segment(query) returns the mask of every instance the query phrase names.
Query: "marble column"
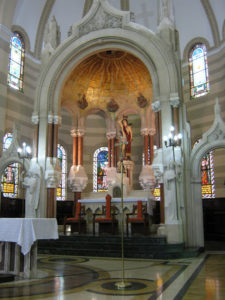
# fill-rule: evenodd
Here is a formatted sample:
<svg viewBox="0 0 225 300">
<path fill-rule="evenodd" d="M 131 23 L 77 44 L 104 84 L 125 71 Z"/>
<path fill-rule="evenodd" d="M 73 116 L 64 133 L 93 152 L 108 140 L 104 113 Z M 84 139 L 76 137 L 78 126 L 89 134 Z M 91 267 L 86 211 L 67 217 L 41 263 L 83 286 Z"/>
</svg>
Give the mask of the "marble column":
<svg viewBox="0 0 225 300">
<path fill-rule="evenodd" d="M 39 119 L 38 115 L 32 115 L 32 122 L 34 125 L 34 129 L 33 146 L 33 157 L 37 157 L 38 155 L 38 144 L 39 138 L 38 134 L 39 130 Z"/>
<path fill-rule="evenodd" d="M 46 211 L 47 209 L 46 216 L 48 218 L 55 218 L 56 216 L 56 202 L 55 198 L 56 194 L 56 189 L 59 183 L 61 176 L 61 170 L 58 164 L 57 157 L 58 134 L 58 129 L 61 118 L 56 115 L 49 115 L 48 118 L 48 137 L 47 156 L 46 171 L 45 178 L 47 182 L 46 184 L 47 188 L 47 206 Z"/>
<path fill-rule="evenodd" d="M 73 137 L 73 165 L 71 166 L 68 178 L 68 182 L 69 186 L 75 194 L 74 193 L 74 198 L 76 202 L 78 198 L 78 196 L 77 192 L 81 193 L 86 186 L 88 181 L 88 178 L 86 174 L 85 170 L 83 166 L 83 141 L 84 133 L 85 133 L 84 129 L 80 128 L 81 129 L 74 129 L 70 132 Z"/>
<path fill-rule="evenodd" d="M 173 125 L 175 128 L 175 134 L 178 134 L 179 132 L 179 111 L 180 101 L 179 97 L 177 93 L 175 93 L 170 95 L 170 99 L 169 101 L 172 108 L 172 113 Z"/>
</svg>

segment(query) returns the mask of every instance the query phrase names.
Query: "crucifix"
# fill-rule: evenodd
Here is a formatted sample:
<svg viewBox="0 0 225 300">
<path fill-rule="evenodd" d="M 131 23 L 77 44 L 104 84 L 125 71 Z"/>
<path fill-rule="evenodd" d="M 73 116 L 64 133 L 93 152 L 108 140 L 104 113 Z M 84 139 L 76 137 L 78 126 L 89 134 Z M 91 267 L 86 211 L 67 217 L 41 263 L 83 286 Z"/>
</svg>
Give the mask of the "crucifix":
<svg viewBox="0 0 225 300">
<path fill-rule="evenodd" d="M 114 145 L 119 146 L 121 146 L 121 156 L 120 161 L 121 179 L 121 209 L 122 213 L 121 222 L 121 253 L 122 271 L 122 276 L 121 281 L 115 283 L 115 286 L 119 289 L 125 289 L 131 286 L 131 283 L 126 281 L 125 281 L 124 262 L 124 219 L 123 200 L 123 175 L 124 169 L 123 162 L 124 158 L 123 149 L 122 151 L 123 145 L 129 144 L 128 143 L 128 142 L 124 140 L 124 139 L 121 135 L 120 138 L 120 142 Z"/>
</svg>

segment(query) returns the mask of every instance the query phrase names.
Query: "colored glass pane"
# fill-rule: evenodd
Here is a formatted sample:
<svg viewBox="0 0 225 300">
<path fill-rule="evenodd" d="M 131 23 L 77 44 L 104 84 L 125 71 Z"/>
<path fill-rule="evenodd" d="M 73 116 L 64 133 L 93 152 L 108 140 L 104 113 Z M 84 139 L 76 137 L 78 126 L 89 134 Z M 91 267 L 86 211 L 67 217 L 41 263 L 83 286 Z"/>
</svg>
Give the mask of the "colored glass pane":
<svg viewBox="0 0 225 300">
<path fill-rule="evenodd" d="M 24 45 L 22 40 L 18 33 L 15 33 L 13 37 L 11 39 L 10 48 L 9 65 L 8 84 L 12 87 L 19 90 L 22 90 L 23 84 L 23 75 L 24 55 Z"/>
<path fill-rule="evenodd" d="M 155 198 L 155 200 L 161 201 L 159 200 L 161 200 L 160 185 L 157 185 L 155 189 L 154 190 L 153 194 Z"/>
<path fill-rule="evenodd" d="M 61 179 L 58 188 L 57 186 L 56 195 L 56 200 L 65 200 L 66 198 L 66 179 L 67 165 L 66 161 L 67 161 L 65 149 L 61 145 L 57 145 L 57 156 L 59 163 L 60 166 L 62 171 L 61 175 Z"/>
<path fill-rule="evenodd" d="M 209 79 L 208 72 L 207 53 L 206 48 L 204 44 L 198 44 L 194 46 L 190 52 L 189 57 L 190 78 L 191 86 L 191 97 L 195 98 L 196 97 L 202 96 L 208 93 L 209 91 Z"/>
<path fill-rule="evenodd" d="M 1 186 L 4 198 L 5 197 L 16 198 L 18 195 L 19 175 L 19 164 L 17 163 L 13 163 L 6 167 L 3 173 L 1 180 Z M 11 133 L 8 133 L 4 135 L 3 140 L 3 151 L 6 151 L 10 146 L 12 142 L 13 136 Z"/>
<path fill-rule="evenodd" d="M 95 151 L 93 159 L 93 190 L 94 192 L 107 191 L 108 189 L 108 187 L 106 181 L 106 169 L 108 162 L 108 148 L 106 147 L 101 147 Z"/>
<path fill-rule="evenodd" d="M 212 151 L 208 152 L 203 158 L 201 162 L 201 172 L 202 192 L 202 198 L 215 198 L 215 184 L 214 165 L 213 161 L 214 159 L 214 152 Z M 201 140 L 202 139 L 198 139 L 194 144 L 193 147 L 197 145 Z"/>
<path fill-rule="evenodd" d="M 213 151 L 211 151 L 211 152 L 205 155 L 202 160 L 201 165 L 201 172 L 202 190 L 202 198 L 215 198 L 215 178 L 214 174 L 213 157 Z"/>
</svg>

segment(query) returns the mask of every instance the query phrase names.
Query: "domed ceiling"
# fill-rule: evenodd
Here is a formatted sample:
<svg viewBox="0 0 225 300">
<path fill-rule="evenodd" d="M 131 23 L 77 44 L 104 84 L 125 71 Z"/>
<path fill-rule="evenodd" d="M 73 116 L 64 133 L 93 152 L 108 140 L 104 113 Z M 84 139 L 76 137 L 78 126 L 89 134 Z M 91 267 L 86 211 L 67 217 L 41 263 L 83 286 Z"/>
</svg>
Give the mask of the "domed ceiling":
<svg viewBox="0 0 225 300">
<path fill-rule="evenodd" d="M 143 108 L 151 102 L 152 96 L 152 83 L 150 75 L 144 64 L 136 57 L 128 53 L 121 51 L 109 50 L 92 55 L 79 64 L 73 71 L 65 83 L 62 94 L 62 99 L 61 103 L 63 107 L 69 110 L 73 110 L 78 108 L 82 111 L 87 109 L 98 108 L 112 112 L 128 107 L 139 107 Z"/>
</svg>

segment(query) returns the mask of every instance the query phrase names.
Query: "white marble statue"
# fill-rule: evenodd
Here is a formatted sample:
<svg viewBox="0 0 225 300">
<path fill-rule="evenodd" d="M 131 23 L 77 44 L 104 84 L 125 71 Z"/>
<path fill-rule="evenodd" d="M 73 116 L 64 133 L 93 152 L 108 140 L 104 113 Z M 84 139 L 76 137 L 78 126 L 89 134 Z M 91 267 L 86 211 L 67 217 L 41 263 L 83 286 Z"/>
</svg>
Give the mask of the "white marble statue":
<svg viewBox="0 0 225 300">
<path fill-rule="evenodd" d="M 41 169 L 37 162 L 31 162 L 30 167 L 24 178 L 23 184 L 26 189 L 25 200 L 25 217 L 28 218 L 34 218 L 38 217 L 37 211 L 38 209 L 40 193 L 41 175 Z"/>
<path fill-rule="evenodd" d="M 160 0 L 159 3 L 160 7 L 159 12 L 160 15 L 159 16 L 160 23 L 159 24 L 159 28 L 162 29 L 167 27 L 174 26 L 174 16 L 173 5 L 171 1 L 172 0 Z"/>
<path fill-rule="evenodd" d="M 176 196 L 177 198 L 176 187 L 176 176 L 175 172 L 174 165 L 173 163 L 169 163 L 164 173 L 165 191 L 165 220 L 166 224 L 171 224 L 176 223 L 177 219 L 177 209 L 176 204 L 177 206 L 177 201 Z"/>
<path fill-rule="evenodd" d="M 42 63 L 43 65 L 47 63 L 50 57 L 54 51 L 60 43 L 60 39 L 61 35 L 60 32 L 59 27 L 56 21 L 55 16 L 52 16 L 52 18 L 49 24 L 47 24 L 45 29 L 44 36 L 44 45 L 42 53 Z"/>
</svg>

